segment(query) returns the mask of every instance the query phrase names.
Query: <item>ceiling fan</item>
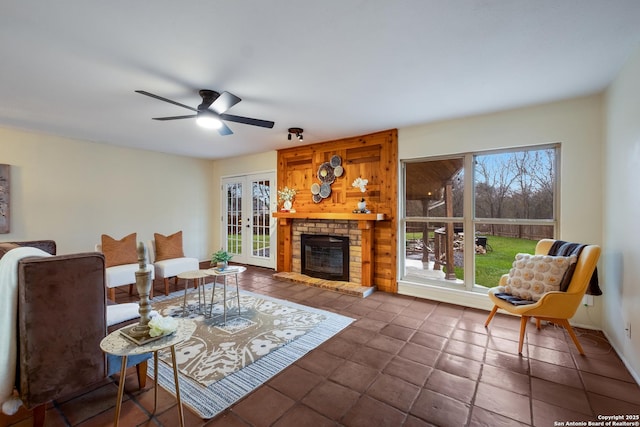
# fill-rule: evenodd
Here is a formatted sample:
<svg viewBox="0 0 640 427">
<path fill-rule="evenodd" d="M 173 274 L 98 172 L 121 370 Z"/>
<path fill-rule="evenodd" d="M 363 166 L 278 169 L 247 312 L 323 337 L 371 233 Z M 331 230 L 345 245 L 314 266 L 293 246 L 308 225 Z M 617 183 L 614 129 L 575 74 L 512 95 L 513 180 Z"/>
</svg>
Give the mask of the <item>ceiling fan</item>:
<svg viewBox="0 0 640 427">
<path fill-rule="evenodd" d="M 178 116 L 162 117 L 152 118 L 161 121 L 196 118 L 198 124 L 203 127 L 217 129 L 220 135 L 230 135 L 234 133 L 231 130 L 222 120 L 268 128 L 273 128 L 275 122 L 239 116 L 224 113 L 242 99 L 226 91 L 221 93 L 211 90 L 203 89 L 198 92 L 202 98 L 202 103 L 195 108 L 180 103 L 142 90 L 136 90 L 135 92 L 166 102 L 194 111 L 196 114 Z"/>
</svg>

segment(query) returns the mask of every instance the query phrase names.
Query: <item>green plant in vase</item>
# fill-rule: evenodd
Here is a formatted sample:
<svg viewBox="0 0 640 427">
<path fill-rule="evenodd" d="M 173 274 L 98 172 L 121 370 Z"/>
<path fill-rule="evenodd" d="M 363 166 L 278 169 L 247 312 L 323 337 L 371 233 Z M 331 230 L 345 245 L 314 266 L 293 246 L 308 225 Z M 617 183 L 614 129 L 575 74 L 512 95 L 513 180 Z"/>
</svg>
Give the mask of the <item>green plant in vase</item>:
<svg viewBox="0 0 640 427">
<path fill-rule="evenodd" d="M 221 248 L 220 250 L 216 252 L 212 255 L 211 263 L 212 267 L 214 264 L 218 269 L 223 270 L 227 268 L 229 262 L 232 258 L 234 256 Z"/>
</svg>

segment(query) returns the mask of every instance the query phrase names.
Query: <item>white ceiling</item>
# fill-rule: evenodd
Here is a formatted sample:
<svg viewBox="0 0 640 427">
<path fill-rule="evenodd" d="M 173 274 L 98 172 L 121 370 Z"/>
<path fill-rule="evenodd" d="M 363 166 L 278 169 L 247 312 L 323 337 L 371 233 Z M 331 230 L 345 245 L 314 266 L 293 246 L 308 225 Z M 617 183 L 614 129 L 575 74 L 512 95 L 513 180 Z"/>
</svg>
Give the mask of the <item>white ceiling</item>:
<svg viewBox="0 0 640 427">
<path fill-rule="evenodd" d="M 73 0 L 39 1 L 4 0 L 0 6 L 0 126 L 30 130 L 79 139 L 204 158 L 221 158 L 300 145 L 297 140 L 287 141 L 288 127 L 304 127 L 304 144 L 596 93 L 607 87 L 632 52 L 640 46 L 640 1 L 632 0 L 196 0 Z M 134 93 L 138 88 L 195 107 L 201 102 L 198 91 L 203 88 L 230 92 L 244 99 L 227 113 L 275 121 L 273 130 L 228 122 L 235 135 L 225 136 L 198 128 L 192 119 L 159 123 L 151 117 L 191 114 L 189 110 Z"/>
</svg>

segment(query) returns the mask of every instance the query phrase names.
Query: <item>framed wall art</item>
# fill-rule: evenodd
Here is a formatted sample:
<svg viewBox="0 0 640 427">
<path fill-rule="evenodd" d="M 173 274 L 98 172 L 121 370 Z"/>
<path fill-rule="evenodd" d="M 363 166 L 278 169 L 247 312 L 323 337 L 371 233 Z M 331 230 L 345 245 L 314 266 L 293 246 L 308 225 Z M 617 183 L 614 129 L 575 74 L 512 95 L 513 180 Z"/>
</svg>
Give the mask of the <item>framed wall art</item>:
<svg viewBox="0 0 640 427">
<path fill-rule="evenodd" d="M 4 164 L 0 164 L 0 234 L 4 234 L 9 233 L 10 229 L 9 224 L 10 226 L 10 165 Z"/>
</svg>

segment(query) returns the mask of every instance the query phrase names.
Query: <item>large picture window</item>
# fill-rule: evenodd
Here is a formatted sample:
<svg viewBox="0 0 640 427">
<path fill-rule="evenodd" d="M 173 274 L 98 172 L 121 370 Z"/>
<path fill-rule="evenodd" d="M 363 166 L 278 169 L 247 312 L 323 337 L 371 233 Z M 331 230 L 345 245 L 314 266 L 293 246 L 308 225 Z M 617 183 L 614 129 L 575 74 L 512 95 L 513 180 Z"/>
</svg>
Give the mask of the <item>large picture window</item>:
<svg viewBox="0 0 640 427">
<path fill-rule="evenodd" d="M 448 157 L 403 162 L 403 208 L 402 215 L 404 252 L 401 280 L 471 290 L 480 290 L 497 286 L 500 276 L 508 272 L 515 255 L 520 252 L 532 253 L 538 240 L 542 238 L 553 238 L 556 234 L 558 199 L 557 189 L 559 145 L 551 145 L 492 152 L 470 153 Z"/>
</svg>

